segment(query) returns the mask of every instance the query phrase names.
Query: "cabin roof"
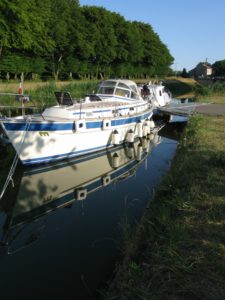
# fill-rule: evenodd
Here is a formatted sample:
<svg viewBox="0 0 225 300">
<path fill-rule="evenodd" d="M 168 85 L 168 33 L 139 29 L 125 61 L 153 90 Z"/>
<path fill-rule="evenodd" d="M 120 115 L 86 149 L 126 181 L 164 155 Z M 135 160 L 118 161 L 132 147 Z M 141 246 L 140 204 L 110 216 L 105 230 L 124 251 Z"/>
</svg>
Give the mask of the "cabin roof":
<svg viewBox="0 0 225 300">
<path fill-rule="evenodd" d="M 102 81 L 99 86 L 107 86 L 109 85 L 114 86 L 118 85 L 117 86 L 120 84 L 123 84 L 130 88 L 132 88 L 132 86 L 136 86 L 135 87 L 137 86 L 136 83 L 130 80 L 124 79 L 107 79 L 109 80 Z"/>
</svg>

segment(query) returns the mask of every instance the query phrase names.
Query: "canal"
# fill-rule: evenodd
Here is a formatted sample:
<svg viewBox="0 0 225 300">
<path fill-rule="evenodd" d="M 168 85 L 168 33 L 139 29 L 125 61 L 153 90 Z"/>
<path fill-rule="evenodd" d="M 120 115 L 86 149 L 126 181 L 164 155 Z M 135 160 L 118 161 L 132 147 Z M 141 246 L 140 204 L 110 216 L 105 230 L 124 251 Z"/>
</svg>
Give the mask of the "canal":
<svg viewBox="0 0 225 300">
<path fill-rule="evenodd" d="M 127 145 L 113 150 L 107 151 L 74 161 L 68 161 L 32 168 L 23 168 L 19 163 L 13 178 L 0 202 L 0 291 L 1 299 L 54 299 L 58 298 L 73 299 L 96 299 L 98 291 L 110 277 L 122 250 L 123 241 L 127 236 L 127 229 L 132 230 L 140 219 L 150 199 L 154 196 L 154 192 L 162 177 L 169 169 L 171 160 L 175 153 L 180 133 L 183 127 L 184 122 L 171 122 L 142 141 L 138 141 L 131 146 Z M 9 146 L 0 149 L 1 181 L 2 186 L 10 166 L 8 156 L 13 155 Z"/>
</svg>

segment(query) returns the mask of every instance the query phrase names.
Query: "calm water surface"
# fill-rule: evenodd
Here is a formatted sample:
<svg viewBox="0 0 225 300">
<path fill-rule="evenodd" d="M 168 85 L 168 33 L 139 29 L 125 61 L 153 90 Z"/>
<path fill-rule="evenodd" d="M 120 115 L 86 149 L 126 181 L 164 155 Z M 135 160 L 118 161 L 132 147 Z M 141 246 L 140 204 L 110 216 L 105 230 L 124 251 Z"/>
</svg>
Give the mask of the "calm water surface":
<svg viewBox="0 0 225 300">
<path fill-rule="evenodd" d="M 176 150 L 177 142 L 170 127 L 178 128 L 170 123 L 158 134 L 152 135 L 141 144 L 137 141 L 133 147 L 125 147 L 77 161 L 62 162 L 54 165 L 28 169 L 18 166 L 14 178 L 14 188 L 10 185 L 0 203 L 0 291 L 1 299 L 94 299 L 98 290 L 111 274 L 116 261 L 120 253 L 123 236 L 123 229 L 129 224 L 134 225 L 140 219 L 146 206 L 162 176 L 170 168 L 170 162 Z M 6 155 L 5 151 L 0 151 L 1 173 L 6 169 L 4 164 Z M 162 133 L 172 138 L 161 137 Z"/>
</svg>

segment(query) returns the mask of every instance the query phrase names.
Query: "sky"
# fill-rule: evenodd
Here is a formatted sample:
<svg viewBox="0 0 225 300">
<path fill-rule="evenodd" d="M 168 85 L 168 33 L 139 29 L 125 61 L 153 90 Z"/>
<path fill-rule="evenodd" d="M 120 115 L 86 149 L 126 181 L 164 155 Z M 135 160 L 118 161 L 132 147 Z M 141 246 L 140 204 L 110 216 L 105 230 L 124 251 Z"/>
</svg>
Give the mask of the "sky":
<svg viewBox="0 0 225 300">
<path fill-rule="evenodd" d="M 80 0 L 80 5 L 102 6 L 106 9 L 121 14 L 127 21 L 139 21 L 150 24 L 155 32 L 159 35 L 160 39 L 168 48 L 171 54 L 174 58 L 174 64 L 170 67 L 177 71 L 182 71 L 184 67 L 188 71 L 194 68 L 200 62 L 207 62 L 212 64 L 216 61 L 225 59 L 225 0 L 133 0 Z"/>
</svg>

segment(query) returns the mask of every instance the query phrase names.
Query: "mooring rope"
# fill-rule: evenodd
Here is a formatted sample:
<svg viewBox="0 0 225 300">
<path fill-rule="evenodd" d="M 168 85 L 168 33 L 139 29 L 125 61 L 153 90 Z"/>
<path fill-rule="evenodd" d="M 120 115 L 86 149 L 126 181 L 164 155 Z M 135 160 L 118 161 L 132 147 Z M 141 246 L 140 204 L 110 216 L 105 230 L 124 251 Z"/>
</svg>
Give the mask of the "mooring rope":
<svg viewBox="0 0 225 300">
<path fill-rule="evenodd" d="M 7 188 L 10 181 L 12 181 L 13 188 L 14 186 L 14 182 L 12 177 L 15 171 L 19 158 L 20 152 L 21 154 L 23 144 L 25 140 L 26 135 L 30 126 L 31 120 L 30 116 L 28 116 L 27 119 L 25 129 L 21 141 L 18 152 L 16 154 L 12 163 L 11 167 L 4 185 L 2 189 L 2 191 L 0 195 L 0 200 L 1 200 Z"/>
</svg>

